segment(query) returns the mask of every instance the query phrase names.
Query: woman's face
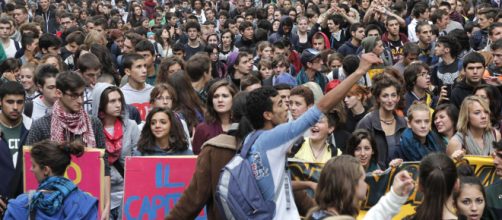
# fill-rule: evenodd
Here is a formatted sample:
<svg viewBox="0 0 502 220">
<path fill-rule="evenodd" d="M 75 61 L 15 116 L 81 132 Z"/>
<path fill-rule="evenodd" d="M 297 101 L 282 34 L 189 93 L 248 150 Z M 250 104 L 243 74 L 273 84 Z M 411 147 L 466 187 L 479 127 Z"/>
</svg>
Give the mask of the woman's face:
<svg viewBox="0 0 502 220">
<path fill-rule="evenodd" d="M 218 46 L 218 39 L 216 35 L 212 35 L 208 38 L 208 42 L 206 42 L 210 45 Z"/>
<path fill-rule="evenodd" d="M 88 19 L 87 18 L 88 14 L 87 13 L 83 11 L 82 13 L 81 11 L 80 18 L 82 20 Z"/>
<path fill-rule="evenodd" d="M 333 70 L 338 69 L 338 68 L 342 67 L 342 62 L 340 60 L 336 59 L 334 59 L 330 64 L 330 69 Z"/>
<path fill-rule="evenodd" d="M 370 0 L 362 0 L 361 2 L 361 6 L 364 10 L 365 9 L 369 8 L 370 4 Z"/>
<path fill-rule="evenodd" d="M 218 49 L 214 48 L 212 53 L 210 54 L 210 58 L 212 62 L 217 62 L 219 57 L 219 53 Z"/>
<path fill-rule="evenodd" d="M 408 121 L 408 125 L 412 130 L 414 134 L 420 138 L 426 138 L 427 134 L 429 133 L 431 124 L 430 121 L 430 112 L 428 111 L 414 111 L 413 110 L 411 119 Z"/>
<path fill-rule="evenodd" d="M 213 106 L 215 110 L 218 114 L 223 114 L 228 113 L 231 111 L 233 98 L 232 95 L 229 90 L 227 86 L 222 86 L 217 89 L 216 90 L 213 96 L 212 103 L 213 101 Z"/>
<path fill-rule="evenodd" d="M 367 189 L 368 187 L 366 182 L 365 181 L 365 171 L 363 167 L 364 166 L 360 166 L 361 171 L 362 175 L 359 177 L 358 182 L 355 188 L 355 199 L 354 201 L 357 205 L 358 203 L 358 202 L 365 199 L 366 197 Z"/>
<path fill-rule="evenodd" d="M 170 34 L 168 30 L 167 29 L 163 29 L 161 34 L 161 38 L 164 39 L 170 39 Z"/>
<path fill-rule="evenodd" d="M 383 89 L 378 97 L 378 103 L 380 104 L 380 108 L 385 110 L 387 111 L 391 111 L 395 110 L 396 106 L 400 99 L 400 98 L 397 92 L 396 87 L 392 86 Z"/>
<path fill-rule="evenodd" d="M 370 161 L 371 163 L 371 158 L 374 153 L 374 152 L 369 140 L 365 138 L 366 139 L 362 139 L 355 149 L 354 153 L 354 157 L 356 157 L 360 162 L 363 167 L 369 167 Z"/>
<path fill-rule="evenodd" d="M 155 98 L 154 105 L 153 107 L 167 108 L 170 109 L 172 108 L 172 98 L 169 93 L 168 91 L 165 91 L 160 94 L 160 95 Z"/>
<path fill-rule="evenodd" d="M 347 95 L 344 100 L 345 103 L 347 108 L 350 109 L 354 108 L 355 107 L 362 102 L 360 96 L 353 94 L 355 95 Z"/>
<path fill-rule="evenodd" d="M 474 128 L 483 129 L 487 128 L 487 127 L 489 123 L 489 111 L 484 109 L 479 102 L 476 101 L 469 105 L 468 109 L 469 115 L 468 113 L 469 121 L 469 126 L 471 126 Z"/>
<path fill-rule="evenodd" d="M 273 14 L 275 10 L 273 6 L 271 5 L 269 5 L 267 11 L 268 15 L 272 15 Z"/>
<path fill-rule="evenodd" d="M 278 21 L 274 21 L 273 24 L 273 32 L 277 32 L 279 30 L 280 22 Z"/>
<path fill-rule="evenodd" d="M 60 70 L 59 61 L 54 57 L 50 57 L 46 60 L 45 64 L 50 64 L 57 68 L 59 70 Z"/>
<path fill-rule="evenodd" d="M 272 76 L 272 69 L 265 66 L 261 66 L 259 72 L 260 70 L 260 74 L 262 79 L 266 79 Z"/>
<path fill-rule="evenodd" d="M 222 42 L 223 46 L 228 47 L 230 46 L 232 41 L 231 37 L 231 33 L 229 32 L 227 32 L 223 34 L 222 37 Z"/>
<path fill-rule="evenodd" d="M 328 120 L 329 119 L 325 116 L 324 116 L 315 124 L 310 129 L 310 139 L 314 141 L 321 141 L 325 140 L 334 129 L 334 127 L 329 127 Z"/>
<path fill-rule="evenodd" d="M 39 183 L 43 181 L 44 179 L 48 177 L 48 175 L 47 170 L 44 170 L 36 161 L 31 158 L 31 164 L 32 162 L 31 170 L 34 174 L 36 178 Z"/>
<path fill-rule="evenodd" d="M 298 25 L 298 30 L 303 33 L 307 32 L 308 30 L 308 26 L 307 19 L 303 19 L 303 18 L 299 20 Z"/>
<path fill-rule="evenodd" d="M 34 75 L 33 71 L 28 68 L 22 68 L 20 72 L 19 79 L 23 87 L 26 91 L 31 91 L 34 87 Z"/>
<path fill-rule="evenodd" d="M 143 27 L 148 29 L 149 27 L 149 22 L 146 18 L 144 21 L 143 19 L 142 26 Z"/>
<path fill-rule="evenodd" d="M 478 89 L 475 93 L 474 95 L 478 96 L 479 97 L 485 101 L 485 102 L 489 104 L 490 102 L 489 98 L 487 94 L 486 90 L 482 89 Z"/>
<path fill-rule="evenodd" d="M 135 7 L 134 10 L 134 14 L 137 16 L 141 16 L 142 15 L 142 11 L 140 7 Z"/>
<path fill-rule="evenodd" d="M 150 123 L 150 127 L 153 135 L 156 139 L 160 139 L 168 137 L 170 131 L 171 123 L 169 117 L 166 113 L 162 112 L 158 112 L 153 115 Z"/>
<path fill-rule="evenodd" d="M 119 117 L 121 115 L 122 111 L 122 105 L 121 98 L 122 98 L 121 94 L 117 91 L 113 91 L 108 94 L 108 102 L 106 108 L 106 112 L 105 112 L 107 115 L 115 117 Z"/>
<path fill-rule="evenodd" d="M 177 63 L 174 64 L 168 67 L 168 75 L 174 74 L 176 71 L 181 70 L 181 65 Z"/>
<path fill-rule="evenodd" d="M 268 47 L 266 47 L 261 51 L 260 56 L 263 59 L 270 59 L 272 54 L 272 48 L 267 46 Z"/>
<path fill-rule="evenodd" d="M 454 124 L 451 119 L 448 115 L 446 110 L 442 110 L 435 113 L 434 123 L 438 132 L 443 135 L 445 135 L 449 133 L 450 131 L 454 130 Z"/>
<path fill-rule="evenodd" d="M 383 43 L 381 40 L 378 40 L 376 43 L 376 45 L 374 49 L 373 48 L 373 53 L 374 53 L 379 56 L 384 52 L 384 48 Z"/>
<path fill-rule="evenodd" d="M 480 220 L 486 205 L 485 200 L 482 193 L 477 185 L 463 184 L 461 188 L 460 194 L 456 201 L 456 205 L 458 209 L 458 213 L 463 215 L 467 217 L 467 219 L 472 220 Z"/>
</svg>

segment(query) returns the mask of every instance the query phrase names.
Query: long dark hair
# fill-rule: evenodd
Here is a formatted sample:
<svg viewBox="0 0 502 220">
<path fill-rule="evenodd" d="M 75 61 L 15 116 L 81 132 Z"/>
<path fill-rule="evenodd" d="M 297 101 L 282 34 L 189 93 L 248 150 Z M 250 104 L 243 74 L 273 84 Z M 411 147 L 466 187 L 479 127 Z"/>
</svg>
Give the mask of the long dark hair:
<svg viewBox="0 0 502 220">
<path fill-rule="evenodd" d="M 59 176 L 63 176 L 64 173 L 71 161 L 71 154 L 80 157 L 84 152 L 85 148 L 83 144 L 77 141 L 69 143 L 59 143 L 47 140 L 45 140 L 34 144 L 31 150 L 31 158 L 41 167 L 47 166 L 50 167 L 54 175 Z"/>
<path fill-rule="evenodd" d="M 108 74 L 113 76 L 114 77 L 115 85 L 118 85 L 120 77 L 117 71 L 116 72 L 115 64 L 113 60 L 113 57 L 110 51 L 104 46 L 97 44 L 92 44 L 90 47 L 90 52 L 95 55 L 98 58 L 102 65 L 102 74 Z"/>
<path fill-rule="evenodd" d="M 170 147 L 170 151 L 180 152 L 188 149 L 188 143 L 183 129 L 181 123 L 171 110 L 163 108 L 154 108 L 148 115 L 145 122 L 145 126 L 144 126 L 137 144 L 138 150 L 142 153 L 147 153 L 153 152 L 156 145 L 156 138 L 153 134 L 151 128 L 151 121 L 153 116 L 158 113 L 165 113 L 168 117 L 170 121 L 169 143 Z"/>
<path fill-rule="evenodd" d="M 358 145 L 365 139 L 370 143 L 373 153 L 371 156 L 369 167 L 372 163 L 378 163 L 378 151 L 376 142 L 373 136 L 368 130 L 364 129 L 356 129 L 352 134 L 347 141 L 346 148 L 346 154 L 348 154 L 352 156 L 355 156 L 355 151 Z M 383 164 L 378 164 L 381 165 Z"/>
<path fill-rule="evenodd" d="M 419 169 L 420 170 L 419 177 L 419 189 L 424 193 L 424 198 L 421 204 L 416 209 L 415 219 L 442 219 L 443 208 L 452 192 L 457 178 L 457 171 L 454 163 L 445 153 L 431 153 L 422 159 Z"/>
<path fill-rule="evenodd" d="M 225 87 L 229 90 L 230 94 L 232 97 L 236 94 L 237 90 L 229 81 L 225 79 L 222 79 L 215 82 L 211 85 L 209 89 L 206 103 L 206 107 L 207 111 L 206 110 L 205 118 L 206 122 L 213 123 L 217 121 L 221 122 L 219 115 L 215 110 L 213 100 L 215 92 L 221 87 Z"/>
<path fill-rule="evenodd" d="M 103 91 L 100 98 L 100 103 L 98 109 L 98 116 L 101 120 L 103 119 L 101 115 L 106 112 L 106 108 L 109 102 L 109 94 L 113 92 L 117 92 L 120 94 L 121 98 L 120 97 L 121 107 L 121 115 L 125 115 L 125 112 L 126 104 L 124 96 L 120 88 L 119 88 L 115 86 L 111 86 L 107 88 L 103 90 Z"/>
<path fill-rule="evenodd" d="M 493 125 L 497 125 L 501 117 L 500 113 L 502 108 L 502 104 L 500 100 L 502 96 L 498 88 L 488 84 L 483 84 L 478 86 L 474 89 L 473 93 L 475 93 L 479 90 L 483 90 L 486 92 L 489 103 L 488 102 L 491 112 L 490 116 L 492 124 Z"/>
<path fill-rule="evenodd" d="M 168 76 L 167 80 L 169 84 L 173 86 L 176 91 L 184 91 L 178 93 L 178 98 L 179 102 L 173 104 L 173 109 L 178 112 L 182 113 L 188 124 L 189 130 L 194 127 L 199 123 L 197 116 L 197 114 L 203 114 L 204 112 L 202 103 L 192 87 L 191 82 L 187 74 L 183 70 L 179 70 L 173 74 Z"/>
</svg>

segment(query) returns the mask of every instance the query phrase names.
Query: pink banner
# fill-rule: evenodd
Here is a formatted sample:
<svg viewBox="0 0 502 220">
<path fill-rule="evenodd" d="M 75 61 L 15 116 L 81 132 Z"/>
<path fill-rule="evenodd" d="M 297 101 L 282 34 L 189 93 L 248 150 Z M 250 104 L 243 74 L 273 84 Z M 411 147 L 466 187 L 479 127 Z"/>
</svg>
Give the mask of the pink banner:
<svg viewBox="0 0 502 220">
<path fill-rule="evenodd" d="M 104 162 L 103 160 L 104 150 L 92 148 L 86 148 L 85 153 L 79 158 L 72 156 L 72 160 L 64 175 L 67 178 L 71 180 L 77 185 L 80 190 L 87 192 L 101 201 L 104 199 Z M 35 176 L 31 171 L 32 161 L 31 163 L 30 147 L 23 147 L 24 165 L 23 169 L 24 181 L 24 192 L 37 189 L 39 184 Z M 99 206 L 99 212 L 101 213 L 102 208 L 100 201 Z"/>
<path fill-rule="evenodd" d="M 127 157 L 125 164 L 124 200 L 123 207 L 123 219 L 131 220 L 134 219 L 163 219 L 175 205 L 190 182 L 196 167 L 196 156 L 166 156 L 164 157 Z M 205 209 L 199 215 L 196 219 L 206 219 Z"/>
</svg>

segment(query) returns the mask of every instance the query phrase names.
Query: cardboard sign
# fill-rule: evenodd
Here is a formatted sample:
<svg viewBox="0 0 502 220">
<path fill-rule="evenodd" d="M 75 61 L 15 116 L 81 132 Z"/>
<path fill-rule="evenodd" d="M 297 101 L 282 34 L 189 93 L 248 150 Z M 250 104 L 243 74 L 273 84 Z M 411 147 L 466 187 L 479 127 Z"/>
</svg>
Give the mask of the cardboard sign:
<svg viewBox="0 0 502 220">
<path fill-rule="evenodd" d="M 357 219 L 362 219 L 367 211 L 378 202 L 381 197 L 390 190 L 395 175 L 402 170 L 407 170 L 415 181 L 418 182 L 419 170 L 419 161 L 415 162 L 404 162 L 399 168 L 386 170 L 382 175 L 367 175 L 365 180 L 368 185 L 368 190 L 366 199 L 362 202 L 361 211 Z M 466 156 L 465 158 L 473 169 L 476 176 L 482 181 L 483 185 L 487 186 L 494 182 L 497 178 L 493 162 L 493 158 L 489 157 L 473 156 Z M 318 163 L 307 163 L 291 160 L 288 163 L 293 180 L 305 180 L 318 182 L 323 165 Z M 423 196 L 416 187 L 408 199 L 408 200 L 402 208 L 400 213 L 393 218 L 395 219 L 401 219 L 414 213 L 415 207 L 421 203 L 423 199 Z"/>
<path fill-rule="evenodd" d="M 125 164 L 125 180 L 124 184 L 123 219 L 129 220 L 156 219 L 163 219 L 175 205 L 190 182 L 196 167 L 196 156 L 158 156 L 156 157 L 126 157 Z M 196 219 L 206 219 L 206 214 L 204 209 Z"/>
<path fill-rule="evenodd" d="M 72 155 L 72 160 L 64 175 L 67 178 L 73 181 L 73 183 L 77 185 L 79 189 L 90 194 L 99 200 L 99 214 L 102 210 L 102 202 L 104 199 L 104 162 L 103 158 L 104 154 L 104 149 L 89 148 L 85 148 L 85 152 L 82 156 L 78 158 Z M 31 170 L 32 165 L 30 151 L 31 147 L 25 146 L 23 148 L 23 157 L 24 161 L 23 166 L 24 192 L 37 189 L 39 184 L 34 174 Z"/>
</svg>

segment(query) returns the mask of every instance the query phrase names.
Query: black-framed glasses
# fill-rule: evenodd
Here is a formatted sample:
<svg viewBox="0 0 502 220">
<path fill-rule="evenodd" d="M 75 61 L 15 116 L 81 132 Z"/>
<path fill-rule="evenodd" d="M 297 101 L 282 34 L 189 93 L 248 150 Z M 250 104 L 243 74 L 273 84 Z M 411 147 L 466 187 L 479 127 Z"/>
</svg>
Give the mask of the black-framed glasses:
<svg viewBox="0 0 502 220">
<path fill-rule="evenodd" d="M 66 92 L 63 94 L 68 96 L 73 100 L 78 100 L 76 99 L 81 98 L 83 99 L 84 94 L 83 92 L 79 94 L 70 93 L 66 93 Z"/>
</svg>

